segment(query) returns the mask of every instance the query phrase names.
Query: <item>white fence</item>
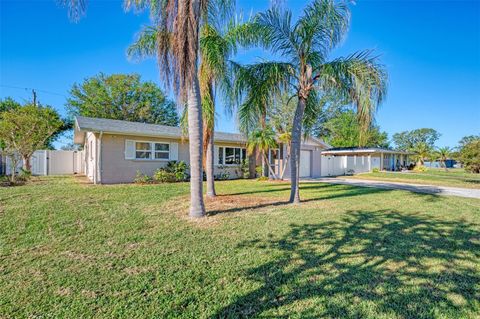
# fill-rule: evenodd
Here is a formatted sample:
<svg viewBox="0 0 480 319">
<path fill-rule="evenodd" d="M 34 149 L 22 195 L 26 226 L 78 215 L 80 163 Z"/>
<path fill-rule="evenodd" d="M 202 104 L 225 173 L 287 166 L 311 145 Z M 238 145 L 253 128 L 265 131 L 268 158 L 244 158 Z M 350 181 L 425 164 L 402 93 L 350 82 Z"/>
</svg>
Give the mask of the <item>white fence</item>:
<svg viewBox="0 0 480 319">
<path fill-rule="evenodd" d="M 31 170 L 33 175 L 65 175 L 80 174 L 84 173 L 83 151 L 74 151 L 52 150 L 39 150 L 34 152 L 31 158 Z M 5 168 L 7 176 L 11 171 L 11 166 L 10 159 L 6 158 Z M 22 165 L 21 160 L 17 168 L 17 172 L 19 172 Z"/>
<path fill-rule="evenodd" d="M 369 156 L 348 156 L 321 156 L 321 176 L 335 176 L 368 172 L 375 167 L 380 165 L 376 163 L 376 160 L 372 165 L 372 159 L 377 159 Z"/>
</svg>

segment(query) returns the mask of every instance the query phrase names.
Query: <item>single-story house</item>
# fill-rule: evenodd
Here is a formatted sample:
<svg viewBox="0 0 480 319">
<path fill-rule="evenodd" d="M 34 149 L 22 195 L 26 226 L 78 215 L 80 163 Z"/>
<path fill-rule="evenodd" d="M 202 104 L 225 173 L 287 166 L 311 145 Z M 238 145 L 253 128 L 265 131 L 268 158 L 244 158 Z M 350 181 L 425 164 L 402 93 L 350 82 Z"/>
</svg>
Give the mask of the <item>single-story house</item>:
<svg viewBox="0 0 480 319">
<path fill-rule="evenodd" d="M 134 181 L 137 171 L 151 176 L 159 168 L 163 167 L 170 161 L 183 161 L 189 164 L 189 155 L 188 138 L 183 135 L 180 127 L 176 127 L 153 124 L 76 116 L 74 126 L 74 142 L 84 146 L 83 159 L 84 174 L 94 183 L 110 184 L 117 183 L 128 183 Z M 214 137 L 215 148 L 214 153 L 215 175 L 226 174 L 231 178 L 236 178 L 242 175 L 241 166 L 242 160 L 247 157 L 246 146 L 247 141 L 245 135 L 233 133 L 215 132 Z M 321 140 L 314 138 L 308 138 L 302 142 L 300 176 L 305 177 L 321 177 L 320 162 L 321 151 L 330 147 Z M 284 179 L 289 177 L 289 169 L 288 162 L 283 166 L 286 155 L 286 146 L 281 144 L 278 150 L 270 150 L 268 156 L 277 176 L 285 168 Z M 261 156 L 249 156 L 250 167 L 253 167 L 253 175 L 255 167 L 261 165 Z"/>
<path fill-rule="evenodd" d="M 375 168 L 384 171 L 397 171 L 405 168 L 414 163 L 411 159 L 411 153 L 380 148 L 363 148 L 355 147 L 351 148 L 347 147 L 332 148 L 322 151 L 322 176 L 331 176 L 353 174 L 367 172 L 371 171 Z"/>
<path fill-rule="evenodd" d="M 183 161 L 189 164 L 189 156 L 188 137 L 184 136 L 180 127 L 77 116 L 74 125 L 74 142 L 83 146 L 83 150 L 80 154 L 82 163 L 76 164 L 91 181 L 96 184 L 128 183 L 134 181 L 137 172 L 152 176 L 157 169 L 165 166 L 170 161 Z M 409 153 L 379 148 L 332 148 L 322 140 L 314 137 L 308 137 L 302 140 L 299 172 L 301 178 L 312 178 L 360 173 L 371 171 L 375 168 L 394 171 L 407 167 L 412 163 Z M 214 174 L 236 178 L 242 175 L 242 161 L 248 157 L 250 176 L 255 176 L 255 167 L 263 165 L 260 154 L 247 155 L 246 148 L 247 139 L 243 134 L 215 132 L 214 139 Z M 278 148 L 269 150 L 268 159 L 276 176 L 288 179 L 290 175 L 290 170 L 286 144 L 280 144 Z"/>
</svg>

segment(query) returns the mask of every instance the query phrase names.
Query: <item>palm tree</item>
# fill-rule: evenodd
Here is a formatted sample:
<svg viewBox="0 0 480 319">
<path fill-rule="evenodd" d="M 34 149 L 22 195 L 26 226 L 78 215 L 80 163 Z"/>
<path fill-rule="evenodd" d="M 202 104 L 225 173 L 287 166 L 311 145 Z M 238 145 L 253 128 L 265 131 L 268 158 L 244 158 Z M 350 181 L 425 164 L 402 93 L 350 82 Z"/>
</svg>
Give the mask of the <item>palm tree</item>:
<svg viewBox="0 0 480 319">
<path fill-rule="evenodd" d="M 273 178 L 276 179 L 276 175 L 272 169 L 269 161 L 266 154 L 269 150 L 277 147 L 276 134 L 271 127 L 268 126 L 264 129 L 259 129 L 251 132 L 248 138 L 247 145 L 247 153 L 250 155 L 254 154 L 257 149 L 260 153 L 264 162 L 268 168 L 268 170 Z"/>
<path fill-rule="evenodd" d="M 431 146 L 426 143 L 422 142 L 416 145 L 416 146 L 411 149 L 415 153 L 414 158 L 416 158 L 417 164 L 417 166 L 423 166 L 427 158 L 431 157 L 432 153 L 432 149 Z"/>
<path fill-rule="evenodd" d="M 436 150 L 436 153 L 435 153 L 438 159 L 445 169 L 445 171 L 448 171 L 447 164 L 446 166 L 446 161 L 450 158 L 452 151 L 453 150 L 449 147 L 441 147 Z"/>
<path fill-rule="evenodd" d="M 306 7 L 301 17 L 293 24 L 292 13 L 274 7 L 256 17 L 254 22 L 264 34 L 262 45 L 273 53 L 281 55 L 285 61 L 266 61 L 238 68 L 236 93 L 243 97 L 243 102 L 239 109 L 239 121 L 248 127 L 265 114 L 264 110 L 274 94 L 283 89 L 288 88 L 294 91 L 298 100 L 292 127 L 291 156 L 291 189 L 290 202 L 299 204 L 299 165 L 302 128 L 305 113 L 315 114 L 322 98 L 328 94 L 332 94 L 351 103 L 357 110 L 357 116 L 364 132 L 368 129 L 376 109 L 383 99 L 386 91 L 386 74 L 382 66 L 378 64 L 377 57 L 372 56 L 370 51 L 361 51 L 346 57 L 328 61 L 328 53 L 341 42 L 348 28 L 350 13 L 346 3 L 337 3 L 333 0 L 315 0 L 312 4 Z"/>
<path fill-rule="evenodd" d="M 190 217 L 205 217 L 205 210 L 203 196 L 202 173 L 202 156 L 203 150 L 202 146 L 203 134 L 202 109 L 198 76 L 199 28 L 201 21 L 205 18 L 209 2 L 208 0 L 125 0 L 125 6 L 127 10 L 143 11 L 148 9 L 153 20 L 156 24 L 156 29 L 161 30 L 158 34 L 156 50 L 160 72 L 166 83 L 172 84 L 179 99 L 186 102 L 188 106 L 190 168 L 190 191 L 191 195 L 190 212 Z M 78 20 L 85 12 L 86 6 L 86 0 L 61 0 L 68 8 L 70 17 L 74 20 Z"/>
<path fill-rule="evenodd" d="M 216 92 L 221 91 L 222 95 L 226 100 L 231 98 L 230 63 L 229 58 L 236 53 L 239 45 L 248 46 L 255 42 L 254 35 L 259 33 L 249 29 L 256 26 L 252 24 L 242 24 L 233 19 L 229 19 L 234 10 L 233 5 L 225 6 L 225 0 L 212 0 L 209 5 L 207 17 L 203 22 L 200 32 L 200 63 L 198 76 L 200 85 L 200 93 L 202 101 L 203 129 L 203 162 L 205 166 L 207 181 L 207 196 L 212 197 L 216 196 L 214 180 L 214 135 L 216 108 Z M 158 55 L 157 49 L 162 44 L 156 42 L 161 40 L 161 30 L 150 26 L 142 30 L 133 44 L 126 50 L 129 57 L 143 58 Z M 184 112 L 181 123 L 184 128 L 188 128 L 188 116 Z"/>
</svg>

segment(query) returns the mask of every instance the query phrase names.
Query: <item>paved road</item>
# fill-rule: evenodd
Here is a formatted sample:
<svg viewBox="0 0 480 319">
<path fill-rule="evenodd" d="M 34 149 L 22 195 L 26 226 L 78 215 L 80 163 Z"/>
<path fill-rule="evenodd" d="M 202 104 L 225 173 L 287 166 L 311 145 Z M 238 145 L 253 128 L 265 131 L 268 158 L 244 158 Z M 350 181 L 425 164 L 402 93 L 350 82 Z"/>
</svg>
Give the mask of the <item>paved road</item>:
<svg viewBox="0 0 480 319">
<path fill-rule="evenodd" d="M 472 189 L 451 187 L 430 185 L 424 185 L 404 183 L 394 182 L 379 181 L 356 179 L 351 179 L 338 177 L 336 178 L 326 178 L 304 179 L 301 181 L 308 182 L 322 182 L 334 184 L 339 184 L 366 187 L 371 187 L 387 189 L 397 189 L 410 191 L 420 193 L 439 195 L 459 196 L 460 197 L 476 198 L 480 199 L 480 189 Z"/>
</svg>

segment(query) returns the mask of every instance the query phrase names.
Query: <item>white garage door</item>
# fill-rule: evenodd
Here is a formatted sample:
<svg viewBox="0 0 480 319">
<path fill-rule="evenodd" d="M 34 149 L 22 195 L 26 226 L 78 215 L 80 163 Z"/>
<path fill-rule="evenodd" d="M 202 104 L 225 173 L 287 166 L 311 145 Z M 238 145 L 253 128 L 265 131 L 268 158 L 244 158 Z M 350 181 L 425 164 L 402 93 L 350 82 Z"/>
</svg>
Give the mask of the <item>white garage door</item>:
<svg viewBox="0 0 480 319">
<path fill-rule="evenodd" d="M 300 177 L 310 177 L 311 175 L 311 151 L 307 151 L 301 150 L 300 159 L 300 173 L 299 171 Z"/>
</svg>

